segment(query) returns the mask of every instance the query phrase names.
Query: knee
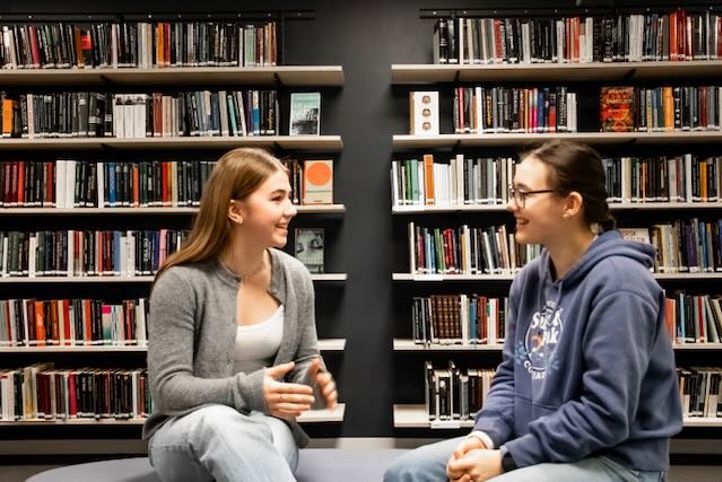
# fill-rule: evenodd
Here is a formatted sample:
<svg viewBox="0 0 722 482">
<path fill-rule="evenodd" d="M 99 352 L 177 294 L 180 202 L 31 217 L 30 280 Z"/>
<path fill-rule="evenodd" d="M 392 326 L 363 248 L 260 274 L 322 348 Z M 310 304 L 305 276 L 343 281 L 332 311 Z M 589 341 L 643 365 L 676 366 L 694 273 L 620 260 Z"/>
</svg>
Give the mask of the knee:
<svg viewBox="0 0 722 482">
<path fill-rule="evenodd" d="M 420 480 L 424 473 L 422 465 L 414 461 L 411 457 L 406 456 L 402 456 L 392 463 L 385 471 L 383 477 L 383 482 L 412 482 Z"/>
<path fill-rule="evenodd" d="M 234 408 L 225 405 L 215 404 L 200 408 L 191 414 L 193 417 L 192 429 L 188 435 L 192 437 L 191 442 L 206 441 L 218 438 L 222 438 L 226 435 L 238 437 L 244 433 L 247 425 L 253 425 L 253 421 L 247 416 L 238 412 Z"/>
</svg>

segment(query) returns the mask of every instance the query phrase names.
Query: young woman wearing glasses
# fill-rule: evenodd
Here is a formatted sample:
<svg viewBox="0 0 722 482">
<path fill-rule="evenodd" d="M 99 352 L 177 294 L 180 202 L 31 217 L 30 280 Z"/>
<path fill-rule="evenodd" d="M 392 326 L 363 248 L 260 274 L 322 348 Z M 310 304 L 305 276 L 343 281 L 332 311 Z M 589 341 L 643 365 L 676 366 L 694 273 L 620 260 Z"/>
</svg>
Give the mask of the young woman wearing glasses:
<svg viewBox="0 0 722 482">
<path fill-rule="evenodd" d="M 502 482 L 582 480 L 594 482 L 663 480 L 668 466 L 668 440 L 683 427 L 672 345 L 664 327 L 664 293 L 649 271 L 655 255 L 652 246 L 625 241 L 616 230 L 606 202 L 604 167 L 598 154 L 587 145 L 554 140 L 526 152 L 517 167 L 507 208 L 516 220 L 515 236 L 518 243 L 540 243 L 545 249 L 515 277 L 510 290 L 510 313 L 502 359 L 483 407 L 476 415 L 474 430 L 467 436 L 422 447 L 400 458 L 386 471 L 385 482 L 497 481 Z"/>
</svg>

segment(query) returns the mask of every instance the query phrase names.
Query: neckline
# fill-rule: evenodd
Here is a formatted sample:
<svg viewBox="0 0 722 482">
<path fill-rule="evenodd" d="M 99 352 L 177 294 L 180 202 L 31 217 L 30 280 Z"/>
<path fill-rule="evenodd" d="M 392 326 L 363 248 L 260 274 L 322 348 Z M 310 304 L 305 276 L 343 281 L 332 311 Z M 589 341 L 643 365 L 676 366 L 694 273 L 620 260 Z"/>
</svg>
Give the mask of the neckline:
<svg viewBox="0 0 722 482">
<path fill-rule="evenodd" d="M 283 304 L 280 304 L 274 313 L 270 316 L 264 320 L 260 322 L 247 325 L 239 325 L 236 321 L 237 331 L 249 331 L 260 328 L 260 327 L 264 327 L 279 319 L 283 319 L 282 315 L 284 311 L 284 307 Z"/>
</svg>

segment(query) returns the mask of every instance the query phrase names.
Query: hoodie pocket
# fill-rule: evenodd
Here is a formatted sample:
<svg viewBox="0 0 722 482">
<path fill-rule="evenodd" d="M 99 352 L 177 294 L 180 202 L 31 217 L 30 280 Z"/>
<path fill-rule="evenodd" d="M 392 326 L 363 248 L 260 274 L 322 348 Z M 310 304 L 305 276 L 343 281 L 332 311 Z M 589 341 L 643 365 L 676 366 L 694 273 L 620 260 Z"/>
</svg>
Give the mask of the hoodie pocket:
<svg viewBox="0 0 722 482">
<path fill-rule="evenodd" d="M 532 401 L 524 397 L 517 394 L 515 398 L 514 411 L 515 430 L 518 437 L 528 433 L 528 423 L 555 412 L 558 408 L 558 406 Z"/>
</svg>

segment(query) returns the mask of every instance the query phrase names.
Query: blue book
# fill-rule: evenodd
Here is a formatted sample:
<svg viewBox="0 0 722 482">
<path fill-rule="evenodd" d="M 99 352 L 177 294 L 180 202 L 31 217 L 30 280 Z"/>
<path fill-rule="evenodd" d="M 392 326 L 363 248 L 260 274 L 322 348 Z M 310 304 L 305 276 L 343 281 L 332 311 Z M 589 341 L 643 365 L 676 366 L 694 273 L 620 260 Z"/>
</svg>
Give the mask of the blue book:
<svg viewBox="0 0 722 482">
<path fill-rule="evenodd" d="M 109 161 L 106 165 L 108 170 L 107 175 L 109 190 L 109 207 L 117 207 L 116 196 L 115 166 L 115 163 Z"/>
</svg>

